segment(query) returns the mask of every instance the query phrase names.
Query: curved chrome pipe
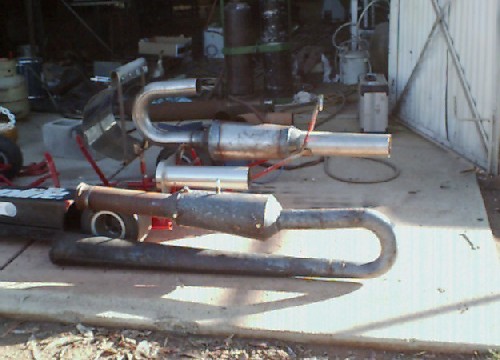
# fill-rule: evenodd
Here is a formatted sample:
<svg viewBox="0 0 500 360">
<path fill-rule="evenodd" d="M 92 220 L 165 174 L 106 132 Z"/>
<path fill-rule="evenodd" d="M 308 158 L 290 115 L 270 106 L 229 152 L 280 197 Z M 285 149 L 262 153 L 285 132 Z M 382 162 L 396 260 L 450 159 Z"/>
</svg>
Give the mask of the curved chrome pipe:
<svg viewBox="0 0 500 360">
<path fill-rule="evenodd" d="M 200 89 L 200 84 L 198 79 L 182 79 L 178 80 L 172 80 L 160 82 L 155 82 L 148 84 L 138 96 L 135 101 L 132 112 L 132 117 L 135 124 L 139 130 L 143 133 L 146 138 L 155 143 L 162 144 L 170 144 L 174 143 L 179 144 L 183 143 L 196 144 L 201 144 L 202 138 L 202 133 L 186 131 L 178 132 L 169 132 L 161 129 L 152 123 L 149 114 L 149 106 L 153 100 L 164 97 L 179 96 L 193 96 L 198 94 Z"/>
<path fill-rule="evenodd" d="M 133 107 L 132 116 L 137 127 L 147 139 L 154 143 L 161 144 L 186 144 L 197 145 L 207 148 L 212 159 L 282 159 L 302 149 L 306 135 L 309 139 L 306 148 L 303 152 L 303 156 L 389 156 L 391 148 L 391 136 L 387 134 L 357 134 L 322 132 L 315 131 L 308 133 L 291 126 L 283 126 L 267 124 L 254 125 L 246 124 L 212 122 L 207 132 L 199 131 L 182 131 L 170 132 L 157 127 L 151 120 L 149 113 L 149 106 L 153 100 L 164 97 L 175 96 L 192 96 L 197 94 L 201 86 L 201 79 L 182 79 L 151 83 L 144 88 L 143 92 L 138 95 Z"/>
</svg>

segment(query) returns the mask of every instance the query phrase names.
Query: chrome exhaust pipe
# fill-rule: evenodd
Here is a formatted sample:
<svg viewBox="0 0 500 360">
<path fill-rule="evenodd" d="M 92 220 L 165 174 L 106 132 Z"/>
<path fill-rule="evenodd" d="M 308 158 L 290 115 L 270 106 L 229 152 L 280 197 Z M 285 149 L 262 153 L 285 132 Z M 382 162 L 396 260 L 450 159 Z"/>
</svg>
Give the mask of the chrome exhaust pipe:
<svg viewBox="0 0 500 360">
<path fill-rule="evenodd" d="M 367 134 L 320 132 L 312 131 L 304 147 L 304 143 L 307 133 L 292 126 L 284 126 L 268 124 L 256 125 L 225 123 L 214 121 L 210 127 L 207 138 L 209 155 L 214 159 L 221 160 L 254 159 L 283 159 L 295 153 L 301 152 L 303 156 L 328 156 L 369 157 L 376 156 L 389 157 L 391 150 L 392 138 L 390 134 Z"/>
<path fill-rule="evenodd" d="M 304 142 L 308 133 L 291 126 L 283 126 L 270 124 L 252 125 L 248 124 L 212 122 L 208 131 L 184 131 L 174 132 L 163 130 L 152 123 L 148 111 L 149 105 L 154 99 L 170 96 L 192 96 L 198 94 L 201 85 L 198 79 L 184 79 L 161 82 L 150 83 L 136 99 L 133 109 L 133 119 L 136 125 L 146 138 L 157 144 L 187 144 L 207 147 L 210 155 L 214 159 L 226 160 L 245 159 L 282 159 L 299 152 L 304 156 L 349 156 L 353 157 L 372 156 L 389 156 L 391 148 L 391 134 L 361 134 L 322 132 L 313 131 L 309 134 L 307 143 Z"/>
<path fill-rule="evenodd" d="M 185 186 L 196 189 L 204 189 L 213 190 L 228 189 L 244 191 L 248 190 L 249 186 L 249 167 L 219 166 L 170 166 L 164 161 L 158 164 L 156 171 L 156 179 L 157 187 L 163 192 L 168 192 L 169 188 L 174 187 L 183 187 Z"/>
<path fill-rule="evenodd" d="M 305 151 L 307 155 L 318 156 L 333 156 L 356 157 L 389 157 L 392 149 L 392 136 L 388 134 L 369 134 L 347 133 L 317 132 L 312 132 L 309 137 Z M 302 131 L 299 144 L 302 144 L 307 133 Z"/>
<path fill-rule="evenodd" d="M 149 106 L 153 100 L 160 98 L 172 96 L 194 96 L 199 93 L 201 85 L 198 79 L 182 79 L 180 80 L 172 80 L 161 82 L 155 82 L 148 84 L 138 96 L 135 101 L 132 112 L 133 121 L 139 130 L 143 133 L 146 138 L 155 143 L 162 144 L 181 144 L 181 143 L 202 145 L 202 132 L 194 131 L 171 132 L 163 130 L 152 123 L 149 114 Z"/>
</svg>

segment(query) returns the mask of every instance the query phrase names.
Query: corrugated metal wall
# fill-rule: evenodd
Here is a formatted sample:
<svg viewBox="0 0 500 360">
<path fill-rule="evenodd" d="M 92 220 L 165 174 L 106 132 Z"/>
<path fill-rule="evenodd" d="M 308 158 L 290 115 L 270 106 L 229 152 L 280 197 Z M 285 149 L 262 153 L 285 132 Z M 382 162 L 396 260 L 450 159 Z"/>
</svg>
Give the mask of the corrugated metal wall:
<svg viewBox="0 0 500 360">
<path fill-rule="evenodd" d="M 443 31 L 436 21 L 437 17 L 431 0 L 391 0 L 391 27 L 389 69 L 389 77 L 391 89 L 391 102 L 398 116 L 407 124 L 438 142 L 451 148 L 492 173 L 498 172 L 498 129 L 495 123 L 497 117 L 498 89 L 498 64 L 499 18 L 500 0 L 438 0 L 437 4 L 441 7 L 451 40 L 451 47 L 455 49 L 465 78 L 465 88 L 460 79 L 460 74 L 454 63 L 452 51 L 448 45 Z M 465 89 L 469 88 L 488 139 L 483 141 L 474 118 L 474 114 L 467 100 Z M 410 77 L 415 68 L 414 76 Z"/>
</svg>

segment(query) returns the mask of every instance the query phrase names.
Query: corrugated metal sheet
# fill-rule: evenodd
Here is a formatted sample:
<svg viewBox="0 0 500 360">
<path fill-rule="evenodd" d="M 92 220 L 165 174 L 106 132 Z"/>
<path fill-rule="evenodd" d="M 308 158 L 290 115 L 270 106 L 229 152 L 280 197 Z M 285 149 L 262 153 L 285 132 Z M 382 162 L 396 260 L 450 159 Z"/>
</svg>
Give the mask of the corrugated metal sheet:
<svg viewBox="0 0 500 360">
<path fill-rule="evenodd" d="M 439 0 L 438 4 L 445 9 L 444 18 L 448 25 L 449 31 L 469 88 L 489 138 L 486 149 L 483 143 L 475 123 L 462 86 L 443 32 L 438 25 L 434 31 L 427 48 L 408 87 L 407 93 L 401 96 L 406 85 L 432 30 L 437 18 L 432 5 L 432 0 L 392 0 L 391 5 L 391 32 L 398 32 L 391 35 L 389 73 L 393 101 L 402 98 L 397 109 L 399 117 L 405 122 L 438 142 L 448 146 L 480 166 L 492 172 L 496 172 L 498 160 L 498 137 L 496 126 L 492 125 L 496 117 L 498 94 L 497 78 L 498 70 L 498 58 L 499 0 Z"/>
</svg>

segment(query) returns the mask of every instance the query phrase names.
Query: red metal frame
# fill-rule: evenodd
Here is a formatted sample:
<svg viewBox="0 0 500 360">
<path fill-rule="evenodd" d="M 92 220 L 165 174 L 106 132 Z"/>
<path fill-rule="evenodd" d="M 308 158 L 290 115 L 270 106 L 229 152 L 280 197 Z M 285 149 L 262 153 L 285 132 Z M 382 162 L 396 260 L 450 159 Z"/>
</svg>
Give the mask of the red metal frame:
<svg viewBox="0 0 500 360">
<path fill-rule="evenodd" d="M 41 185 L 49 179 L 52 179 L 53 185 L 58 188 L 60 187 L 59 173 L 57 171 L 56 166 L 51 155 L 47 151 L 44 155 L 45 160 L 37 163 L 33 163 L 22 168 L 18 176 L 23 177 L 43 175 L 26 186 L 27 187 L 37 187 Z M 4 175 L 0 175 L 0 185 L 4 184 L 8 186 L 14 186 L 14 183 L 8 179 Z M 4 170 L 8 169 L 12 165 L 8 164 L 0 164 L 0 170 Z"/>
</svg>

